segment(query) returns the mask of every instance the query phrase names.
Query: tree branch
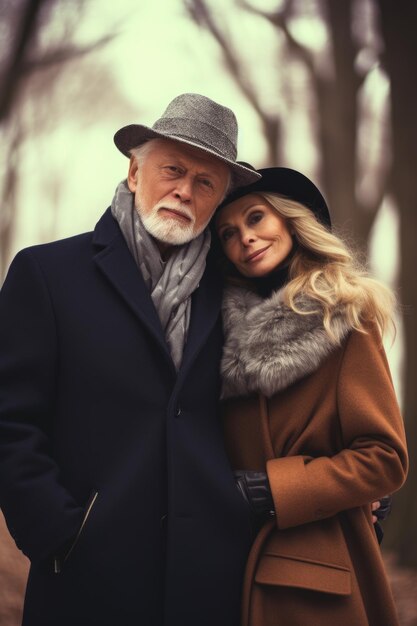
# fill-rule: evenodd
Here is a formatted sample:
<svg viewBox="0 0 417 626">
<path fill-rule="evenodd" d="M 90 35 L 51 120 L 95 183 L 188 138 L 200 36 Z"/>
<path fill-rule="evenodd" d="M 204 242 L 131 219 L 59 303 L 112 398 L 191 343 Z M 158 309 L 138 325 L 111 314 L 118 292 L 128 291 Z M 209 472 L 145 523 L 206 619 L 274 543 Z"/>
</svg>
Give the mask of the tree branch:
<svg viewBox="0 0 417 626">
<path fill-rule="evenodd" d="M 212 35 L 219 45 L 227 68 L 245 97 L 249 102 L 258 115 L 262 124 L 266 141 L 268 146 L 270 162 L 277 162 L 278 158 L 278 149 L 280 130 L 281 127 L 279 117 L 268 114 L 263 108 L 255 88 L 248 78 L 248 75 L 238 55 L 231 44 L 230 41 L 219 28 L 213 17 L 213 16 L 204 0 L 185 0 L 185 6 L 191 17 L 198 25 L 207 29 Z"/>
<path fill-rule="evenodd" d="M 71 46 L 63 47 L 53 50 L 44 54 L 40 57 L 28 60 L 22 63 L 21 72 L 22 75 L 26 75 L 38 70 L 44 69 L 54 65 L 55 64 L 60 64 L 89 53 L 107 44 L 115 38 L 116 34 L 113 33 L 104 37 L 97 41 L 84 47 L 80 47 L 76 48 Z"/>
<path fill-rule="evenodd" d="M 22 13 L 20 23 L 17 29 L 16 42 L 15 48 L 10 57 L 10 62 L 3 79 L 0 94 L 0 120 L 4 119 L 8 116 L 20 78 L 22 65 L 28 46 L 36 29 L 36 24 L 41 10 L 43 6 L 49 0 L 28 0 L 25 5 Z"/>
<path fill-rule="evenodd" d="M 311 75 L 315 75 L 314 59 L 312 54 L 309 49 L 298 42 L 294 37 L 288 28 L 288 21 L 291 11 L 291 2 L 287 0 L 280 11 L 270 12 L 261 11 L 253 6 L 245 0 L 238 0 L 238 6 L 253 14 L 263 18 L 270 22 L 274 27 L 282 31 L 292 52 L 302 60 L 309 70 Z"/>
<path fill-rule="evenodd" d="M 238 56 L 232 47 L 229 41 L 220 30 L 217 25 L 204 0 L 186 0 L 185 5 L 191 17 L 198 25 L 203 26 L 209 30 L 219 45 L 223 54 L 227 67 L 245 96 L 256 111 L 261 117 L 265 115 L 255 90 L 246 77 L 247 76 L 243 69 Z"/>
</svg>

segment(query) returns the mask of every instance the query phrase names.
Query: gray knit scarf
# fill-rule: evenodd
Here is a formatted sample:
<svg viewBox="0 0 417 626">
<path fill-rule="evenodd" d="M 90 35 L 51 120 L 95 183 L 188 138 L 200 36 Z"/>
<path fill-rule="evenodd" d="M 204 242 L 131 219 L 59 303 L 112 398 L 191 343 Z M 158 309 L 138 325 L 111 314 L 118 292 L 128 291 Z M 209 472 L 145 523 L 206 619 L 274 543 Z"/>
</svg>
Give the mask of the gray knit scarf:
<svg viewBox="0 0 417 626">
<path fill-rule="evenodd" d="M 206 258 L 210 245 L 211 237 L 208 229 L 188 244 L 173 247 L 170 257 L 165 263 L 162 259 L 156 243 L 146 230 L 134 205 L 134 195 L 129 189 L 125 179 L 117 186 L 111 207 L 112 214 L 118 222 L 127 244 L 143 276 L 160 319 L 175 367 L 178 371 L 180 367 L 190 321 L 191 307 L 191 296 L 198 286 L 206 265 Z"/>
</svg>

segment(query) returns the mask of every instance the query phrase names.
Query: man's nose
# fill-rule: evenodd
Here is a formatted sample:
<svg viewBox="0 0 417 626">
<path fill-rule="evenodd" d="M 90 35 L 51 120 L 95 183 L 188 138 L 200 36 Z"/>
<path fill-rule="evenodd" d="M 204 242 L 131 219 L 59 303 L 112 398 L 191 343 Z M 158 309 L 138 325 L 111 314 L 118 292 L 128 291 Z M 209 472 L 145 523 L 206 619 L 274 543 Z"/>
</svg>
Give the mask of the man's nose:
<svg viewBox="0 0 417 626">
<path fill-rule="evenodd" d="M 192 197 L 193 183 L 191 179 L 185 176 L 178 180 L 177 182 L 174 194 L 177 198 L 183 202 L 189 202 Z"/>
</svg>

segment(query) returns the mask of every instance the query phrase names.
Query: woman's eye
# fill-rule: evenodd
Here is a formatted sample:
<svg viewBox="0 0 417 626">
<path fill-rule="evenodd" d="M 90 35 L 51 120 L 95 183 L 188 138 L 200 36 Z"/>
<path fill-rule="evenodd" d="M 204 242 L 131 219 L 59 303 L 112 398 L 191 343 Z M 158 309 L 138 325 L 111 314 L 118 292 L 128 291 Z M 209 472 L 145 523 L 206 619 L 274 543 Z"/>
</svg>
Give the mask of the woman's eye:
<svg viewBox="0 0 417 626">
<path fill-rule="evenodd" d="M 249 216 L 248 221 L 249 224 L 255 224 L 262 220 L 263 216 L 263 213 L 261 212 L 257 212 L 253 213 Z"/>
<path fill-rule="evenodd" d="M 224 242 L 228 241 L 233 235 L 233 230 L 229 229 L 223 230 L 220 236 L 221 240 Z"/>
</svg>

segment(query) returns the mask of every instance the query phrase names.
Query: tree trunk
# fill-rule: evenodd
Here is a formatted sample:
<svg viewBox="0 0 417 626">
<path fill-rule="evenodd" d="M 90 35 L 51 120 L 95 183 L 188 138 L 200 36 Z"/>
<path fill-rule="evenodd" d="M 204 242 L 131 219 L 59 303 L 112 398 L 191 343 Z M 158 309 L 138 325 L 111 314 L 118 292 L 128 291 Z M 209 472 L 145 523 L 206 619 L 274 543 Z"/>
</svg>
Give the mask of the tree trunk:
<svg viewBox="0 0 417 626">
<path fill-rule="evenodd" d="M 399 209 L 401 225 L 400 230 L 401 263 L 400 297 L 404 310 L 404 323 L 406 354 L 404 366 L 404 412 L 410 456 L 410 470 L 407 483 L 396 498 L 392 518 L 390 543 L 398 550 L 402 564 L 417 567 L 417 544 L 416 540 L 417 518 L 417 467 L 415 453 L 417 446 L 417 387 L 416 383 L 417 363 L 417 296 L 415 275 L 417 264 L 417 178 L 415 169 L 417 138 L 417 83 L 415 79 L 417 68 L 417 38 L 415 32 L 417 21 L 417 2 L 398 3 L 394 0 L 378 0 L 382 30 L 386 45 L 385 60 L 391 83 L 393 154 L 392 188 Z"/>
<path fill-rule="evenodd" d="M 325 5 L 329 26 L 333 51 L 333 68 L 334 75 L 331 80 L 324 80 L 317 76 L 317 94 L 319 110 L 319 132 L 322 157 L 322 175 L 330 206 L 337 207 L 338 221 L 344 225 L 348 223 L 352 227 L 358 212 L 355 195 L 356 163 L 357 101 L 358 80 L 354 70 L 355 49 L 353 45 L 351 30 L 351 0 L 339 3 L 326 0 Z"/>
</svg>

